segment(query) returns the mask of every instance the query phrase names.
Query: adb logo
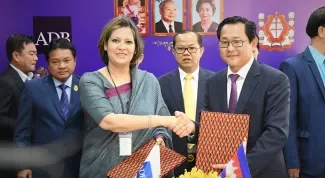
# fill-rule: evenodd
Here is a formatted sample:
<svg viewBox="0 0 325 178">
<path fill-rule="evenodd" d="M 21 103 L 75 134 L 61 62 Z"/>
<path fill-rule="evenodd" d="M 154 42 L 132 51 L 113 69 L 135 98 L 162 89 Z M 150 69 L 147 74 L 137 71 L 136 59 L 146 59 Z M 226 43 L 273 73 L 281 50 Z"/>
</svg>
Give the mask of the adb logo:
<svg viewBox="0 0 325 178">
<path fill-rule="evenodd" d="M 39 54 L 44 54 L 45 50 L 52 39 L 59 38 L 65 38 L 69 40 L 70 41 L 72 41 L 71 26 L 71 17 L 69 16 L 34 16 L 33 19 L 33 38 Z"/>
<path fill-rule="evenodd" d="M 148 162 L 144 162 L 141 168 L 138 173 L 137 172 L 136 178 L 153 178 L 151 165 L 150 161 L 146 161 Z"/>
</svg>

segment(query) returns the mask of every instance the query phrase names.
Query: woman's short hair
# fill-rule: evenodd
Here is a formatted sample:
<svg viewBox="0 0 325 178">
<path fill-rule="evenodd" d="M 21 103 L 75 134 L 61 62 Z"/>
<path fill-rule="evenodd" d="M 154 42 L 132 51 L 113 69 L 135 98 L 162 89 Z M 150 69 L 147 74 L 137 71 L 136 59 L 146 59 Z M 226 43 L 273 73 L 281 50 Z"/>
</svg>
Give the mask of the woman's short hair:
<svg viewBox="0 0 325 178">
<path fill-rule="evenodd" d="M 109 61 L 107 53 L 104 49 L 105 44 L 107 44 L 108 40 L 111 36 L 113 32 L 114 31 L 120 28 L 127 27 L 129 27 L 133 33 L 133 35 L 135 43 L 135 53 L 130 63 L 130 68 L 132 68 L 137 65 L 136 64 L 137 60 L 143 53 L 144 48 L 144 44 L 140 34 L 137 29 L 137 28 L 131 19 L 127 17 L 123 16 L 113 18 L 108 24 L 107 23 L 103 29 L 100 39 L 98 43 L 98 49 L 102 60 L 107 66 L 109 62 Z"/>
<path fill-rule="evenodd" d="M 200 8 L 200 6 L 204 3 L 209 3 L 211 5 L 213 13 L 214 14 L 216 10 L 215 0 L 198 0 L 197 4 L 196 5 L 196 10 L 199 14 Z"/>
</svg>

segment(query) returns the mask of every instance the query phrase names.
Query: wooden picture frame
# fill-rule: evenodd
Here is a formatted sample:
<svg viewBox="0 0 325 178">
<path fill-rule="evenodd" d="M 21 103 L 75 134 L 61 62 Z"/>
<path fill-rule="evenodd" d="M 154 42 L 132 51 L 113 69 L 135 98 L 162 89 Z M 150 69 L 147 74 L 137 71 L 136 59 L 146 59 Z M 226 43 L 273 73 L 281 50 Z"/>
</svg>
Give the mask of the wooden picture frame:
<svg viewBox="0 0 325 178">
<path fill-rule="evenodd" d="M 132 0 L 134 6 L 128 6 L 128 9 L 126 9 L 127 6 L 125 5 L 128 5 L 129 0 L 114 0 L 114 17 L 123 16 L 129 16 L 135 23 L 138 28 L 139 33 L 140 31 L 141 36 L 148 36 L 149 32 L 149 7 L 148 0 Z M 132 14 L 133 10 L 136 8 L 138 12 L 137 18 L 130 17 L 132 16 Z"/>
<path fill-rule="evenodd" d="M 189 0 L 190 21 L 189 22 L 190 27 L 188 28 L 194 31 L 199 33 L 201 35 L 217 35 L 216 30 L 221 21 L 223 20 L 224 16 L 224 0 L 213 0 L 215 4 L 214 4 L 216 8 L 215 12 L 212 17 L 213 22 L 214 22 L 210 27 L 208 31 L 209 32 L 204 32 L 202 26 L 201 28 L 200 22 L 201 21 L 200 16 L 196 9 L 197 3 L 200 1 L 198 0 Z M 215 29 L 215 31 L 212 31 L 212 29 Z M 200 21 L 198 21 L 199 18 Z"/>
<path fill-rule="evenodd" d="M 160 12 L 159 8 L 159 4 L 164 1 L 162 0 L 152 0 L 152 30 L 153 36 L 173 36 L 177 33 L 181 31 L 186 29 L 187 20 L 186 17 L 186 6 L 187 0 L 178 0 L 170 1 L 174 3 L 176 3 L 175 4 L 177 8 L 176 12 L 176 16 L 174 22 L 173 32 L 169 32 L 164 25 L 162 21 Z M 168 6 L 171 7 L 173 6 Z"/>
</svg>

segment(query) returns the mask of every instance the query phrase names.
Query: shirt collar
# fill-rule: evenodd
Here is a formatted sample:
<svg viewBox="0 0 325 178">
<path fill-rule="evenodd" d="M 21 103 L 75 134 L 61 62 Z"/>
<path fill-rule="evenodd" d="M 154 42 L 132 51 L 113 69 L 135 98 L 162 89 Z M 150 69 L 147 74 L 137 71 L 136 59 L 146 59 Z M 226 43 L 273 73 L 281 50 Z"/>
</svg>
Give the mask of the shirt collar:
<svg viewBox="0 0 325 178">
<path fill-rule="evenodd" d="M 70 88 L 71 88 L 72 82 L 72 74 L 64 84 Z M 52 76 L 54 83 L 54 84 L 56 88 L 63 83 L 61 83 L 61 82 L 56 79 Z"/>
<path fill-rule="evenodd" d="M 315 62 L 319 64 L 323 64 L 325 59 L 325 56 L 319 52 L 319 51 L 312 47 L 313 46 L 308 45 L 308 46 L 313 58 L 314 58 Z"/>
<path fill-rule="evenodd" d="M 174 28 L 174 21 L 170 23 L 170 24 L 166 22 L 163 20 L 162 21 L 164 25 L 167 29 L 168 30 L 169 29 L 169 25 L 172 25 L 172 28 Z"/>
<path fill-rule="evenodd" d="M 237 73 L 232 72 L 229 66 L 228 67 L 227 76 L 229 79 L 229 75 L 232 74 L 238 74 L 241 78 L 245 79 L 252 65 L 252 64 L 254 61 L 255 60 L 254 57 L 252 57 L 249 62 L 242 67 Z"/>
<path fill-rule="evenodd" d="M 184 80 L 186 75 L 188 74 L 180 68 L 178 68 L 179 70 L 179 72 L 181 80 Z M 192 74 L 193 78 L 198 81 L 199 73 L 199 66 Z"/>
<path fill-rule="evenodd" d="M 17 71 L 17 72 L 21 78 L 24 83 L 28 78 L 29 80 L 33 78 L 33 73 L 31 72 L 27 73 L 29 74 L 27 75 L 24 73 L 19 69 L 14 66 L 15 65 L 10 64 L 11 67 L 16 71 Z"/>
</svg>

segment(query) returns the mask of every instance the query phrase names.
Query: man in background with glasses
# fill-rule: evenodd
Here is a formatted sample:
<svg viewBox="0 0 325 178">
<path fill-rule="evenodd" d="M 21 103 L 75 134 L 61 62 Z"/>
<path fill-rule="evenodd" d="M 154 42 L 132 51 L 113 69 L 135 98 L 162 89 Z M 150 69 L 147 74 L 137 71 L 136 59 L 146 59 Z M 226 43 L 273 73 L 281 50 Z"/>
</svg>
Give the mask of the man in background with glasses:
<svg viewBox="0 0 325 178">
<path fill-rule="evenodd" d="M 200 58 L 204 52 L 204 47 L 202 47 L 202 38 L 198 33 L 190 31 L 184 31 L 174 36 L 173 43 L 173 53 L 178 64 L 178 69 L 168 73 L 159 78 L 163 97 L 166 104 L 171 114 L 173 115 L 175 111 L 180 111 L 184 112 L 194 121 L 199 122 L 199 112 L 204 106 L 204 95 L 206 90 L 205 85 L 208 77 L 213 74 L 212 72 L 199 67 Z M 176 177 L 184 173 L 186 168 L 189 172 L 195 164 L 196 150 L 196 145 L 192 144 L 187 144 L 187 140 L 185 138 L 181 138 L 174 134 L 173 135 L 173 146 L 175 151 L 189 158 L 188 160 L 179 166 L 174 172 Z"/>
<path fill-rule="evenodd" d="M 256 25 L 252 22 L 243 17 L 236 16 L 226 18 L 219 24 L 217 32 L 219 48 L 221 57 L 228 67 L 213 75 L 207 80 L 205 102 L 205 110 L 217 112 L 245 114 L 249 114 L 250 118 L 247 149 L 247 158 L 252 178 L 287 178 L 287 172 L 282 150 L 287 142 L 289 126 L 289 100 L 290 90 L 288 77 L 283 73 L 276 69 L 260 63 L 254 59 L 253 50 L 257 45 L 258 41 L 256 37 Z M 196 129 L 193 129 L 194 123 L 187 120 L 175 125 L 173 131 L 181 137 L 188 135 L 187 130 L 190 130 L 194 136 L 193 140 L 197 139 L 199 129 L 199 125 L 195 124 Z M 219 164 L 217 165 L 211 165 L 215 168 L 220 169 L 224 169 L 227 163 Z M 188 117 L 183 113 L 176 113 L 177 116 Z M 181 128 L 181 124 L 187 123 Z"/>
</svg>

